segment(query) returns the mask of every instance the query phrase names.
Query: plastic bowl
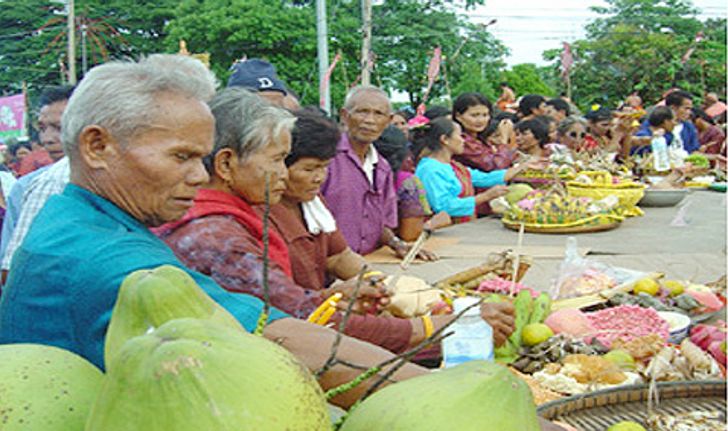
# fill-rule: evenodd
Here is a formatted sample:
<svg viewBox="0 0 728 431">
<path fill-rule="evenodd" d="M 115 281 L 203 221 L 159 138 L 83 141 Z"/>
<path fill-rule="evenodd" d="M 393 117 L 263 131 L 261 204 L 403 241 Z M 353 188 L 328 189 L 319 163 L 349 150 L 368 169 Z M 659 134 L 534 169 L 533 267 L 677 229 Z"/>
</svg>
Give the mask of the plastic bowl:
<svg viewBox="0 0 728 431">
<path fill-rule="evenodd" d="M 675 344 L 680 344 L 681 341 L 688 336 L 691 321 L 689 317 L 683 314 L 676 312 L 662 311 L 657 314 L 667 321 L 670 329 L 668 342 Z"/>
<path fill-rule="evenodd" d="M 689 189 L 659 189 L 649 188 L 644 191 L 644 195 L 639 202 L 639 206 L 652 207 L 667 207 L 674 206 L 680 203 L 689 192 Z"/>
</svg>

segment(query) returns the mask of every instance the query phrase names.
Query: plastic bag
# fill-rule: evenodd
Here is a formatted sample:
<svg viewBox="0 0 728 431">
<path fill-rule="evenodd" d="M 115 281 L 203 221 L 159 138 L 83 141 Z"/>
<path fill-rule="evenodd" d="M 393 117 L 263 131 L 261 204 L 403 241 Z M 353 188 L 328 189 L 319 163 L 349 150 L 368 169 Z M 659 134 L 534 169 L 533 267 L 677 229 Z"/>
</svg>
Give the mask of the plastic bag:
<svg viewBox="0 0 728 431">
<path fill-rule="evenodd" d="M 579 256 L 576 237 L 567 237 L 565 257 L 559 266 L 558 273 L 549 290 L 551 297 L 555 299 L 562 299 L 593 294 L 627 283 L 631 283 L 649 275 L 644 272 L 615 267 Z"/>
</svg>

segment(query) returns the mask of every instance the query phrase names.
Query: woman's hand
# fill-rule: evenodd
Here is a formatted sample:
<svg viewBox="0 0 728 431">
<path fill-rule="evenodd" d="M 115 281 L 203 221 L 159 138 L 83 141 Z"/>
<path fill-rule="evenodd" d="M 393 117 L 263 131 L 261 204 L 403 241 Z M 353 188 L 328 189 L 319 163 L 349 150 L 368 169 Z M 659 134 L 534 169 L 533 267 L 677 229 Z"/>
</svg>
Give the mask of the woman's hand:
<svg viewBox="0 0 728 431">
<path fill-rule="evenodd" d="M 488 189 L 487 191 L 479 193 L 476 197 L 476 203 L 479 204 L 490 201 L 499 197 L 506 195 L 508 192 L 507 186 L 503 185 L 497 185 Z"/>
<path fill-rule="evenodd" d="M 329 294 L 340 293 L 343 295 L 342 300 L 338 302 L 337 307 L 341 312 L 348 308 L 349 302 L 355 301 L 352 311 L 359 314 L 377 314 L 389 304 L 390 300 L 384 284 L 384 275 L 374 275 L 372 276 L 363 278 L 356 297 L 354 297 L 357 287 L 358 277 L 337 283 L 333 285 L 327 290 Z"/>
</svg>

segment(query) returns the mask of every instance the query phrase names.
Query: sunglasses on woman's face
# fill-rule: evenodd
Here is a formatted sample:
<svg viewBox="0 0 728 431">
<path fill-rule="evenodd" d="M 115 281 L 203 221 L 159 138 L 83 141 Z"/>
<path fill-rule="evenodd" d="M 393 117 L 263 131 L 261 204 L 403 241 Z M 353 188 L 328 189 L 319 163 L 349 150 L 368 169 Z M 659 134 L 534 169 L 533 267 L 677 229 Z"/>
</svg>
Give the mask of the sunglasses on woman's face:
<svg viewBox="0 0 728 431">
<path fill-rule="evenodd" d="M 574 139 L 583 139 L 586 135 L 586 133 L 582 132 L 580 132 L 572 131 L 568 133 L 569 136 Z"/>
</svg>

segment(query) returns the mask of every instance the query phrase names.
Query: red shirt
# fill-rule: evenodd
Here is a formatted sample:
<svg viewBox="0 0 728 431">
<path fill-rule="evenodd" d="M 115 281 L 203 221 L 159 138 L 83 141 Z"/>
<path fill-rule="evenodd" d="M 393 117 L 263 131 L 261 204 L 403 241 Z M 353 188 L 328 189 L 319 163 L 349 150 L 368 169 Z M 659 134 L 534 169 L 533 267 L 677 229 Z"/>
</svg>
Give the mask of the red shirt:
<svg viewBox="0 0 728 431">
<path fill-rule="evenodd" d="M 279 203 L 271 207 L 270 216 L 271 225 L 280 233 L 288 247 L 293 277 L 298 285 L 310 290 L 321 290 L 326 286 L 327 265 L 327 259 L 345 251 L 348 246 L 344 237 L 338 229 L 331 233 L 321 233 L 317 235 L 311 234 L 297 212 Z"/>
</svg>

